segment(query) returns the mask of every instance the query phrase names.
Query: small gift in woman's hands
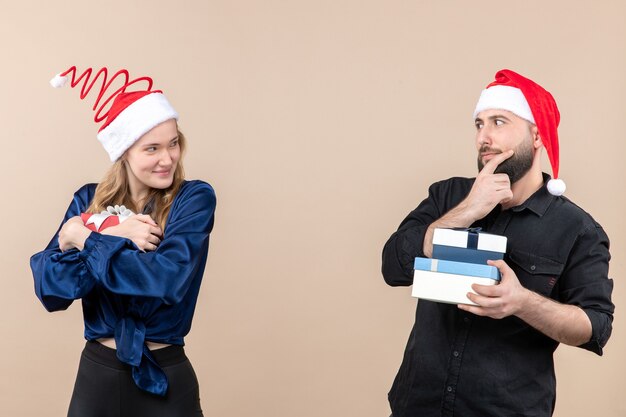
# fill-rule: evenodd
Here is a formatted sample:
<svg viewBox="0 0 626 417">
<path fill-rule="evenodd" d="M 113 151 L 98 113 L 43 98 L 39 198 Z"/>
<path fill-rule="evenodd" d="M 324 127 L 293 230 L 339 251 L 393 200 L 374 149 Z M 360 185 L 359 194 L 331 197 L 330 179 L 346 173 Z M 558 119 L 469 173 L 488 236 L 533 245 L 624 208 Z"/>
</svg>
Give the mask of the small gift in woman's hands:
<svg viewBox="0 0 626 417">
<path fill-rule="evenodd" d="M 86 227 L 93 231 L 99 232 L 109 227 L 118 225 L 130 217 L 135 214 L 123 205 L 117 205 L 113 206 L 108 206 L 106 211 L 102 211 L 100 214 L 85 213 L 81 213 L 81 217 Z"/>
</svg>

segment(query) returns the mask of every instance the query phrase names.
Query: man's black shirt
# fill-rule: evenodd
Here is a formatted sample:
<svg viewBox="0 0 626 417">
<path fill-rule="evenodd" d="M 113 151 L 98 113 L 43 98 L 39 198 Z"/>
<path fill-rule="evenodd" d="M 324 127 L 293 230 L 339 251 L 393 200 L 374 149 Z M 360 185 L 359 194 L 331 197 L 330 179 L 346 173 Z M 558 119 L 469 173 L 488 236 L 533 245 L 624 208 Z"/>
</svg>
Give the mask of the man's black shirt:
<svg viewBox="0 0 626 417">
<path fill-rule="evenodd" d="M 498 320 L 461 311 L 456 305 L 419 300 L 414 324 L 405 352 L 402 364 L 388 396 L 394 417 L 453 416 L 469 417 L 506 416 L 552 416 L 555 402 L 555 381 L 553 354 L 559 343 L 513 316 Z M 611 333 L 614 307 L 611 301 L 613 282 L 608 277 L 609 241 L 601 226 L 589 215 L 565 197 L 554 197 L 544 187 L 549 177 L 544 173 L 544 186 L 521 205 L 504 211 L 498 206 L 484 218 L 471 225 L 486 232 L 507 236 L 508 242 L 504 260 L 514 271 L 523 286 L 561 303 L 579 306 L 588 316 L 592 325 L 592 339 L 581 347 L 600 355 Z M 386 282 L 392 286 L 407 286 L 412 284 L 414 257 L 423 255 L 423 240 L 427 227 L 457 205 L 468 195 L 475 179 L 452 178 L 430 186 L 428 198 L 409 214 L 384 246 L 382 271 Z"/>
</svg>

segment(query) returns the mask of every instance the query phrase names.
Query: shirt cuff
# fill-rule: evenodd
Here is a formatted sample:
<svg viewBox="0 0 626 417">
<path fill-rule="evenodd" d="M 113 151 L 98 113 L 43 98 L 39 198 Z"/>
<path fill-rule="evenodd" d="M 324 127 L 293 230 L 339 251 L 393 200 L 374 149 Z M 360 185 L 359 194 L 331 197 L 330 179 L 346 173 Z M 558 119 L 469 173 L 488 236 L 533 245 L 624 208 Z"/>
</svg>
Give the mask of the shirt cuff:
<svg viewBox="0 0 626 417">
<path fill-rule="evenodd" d="M 612 318 L 606 314 L 595 310 L 583 309 L 583 310 L 587 315 L 590 320 L 592 327 L 592 335 L 589 341 L 579 346 L 579 347 L 593 352 L 600 356 L 603 356 L 603 348 L 607 343 L 612 331 Z"/>
</svg>

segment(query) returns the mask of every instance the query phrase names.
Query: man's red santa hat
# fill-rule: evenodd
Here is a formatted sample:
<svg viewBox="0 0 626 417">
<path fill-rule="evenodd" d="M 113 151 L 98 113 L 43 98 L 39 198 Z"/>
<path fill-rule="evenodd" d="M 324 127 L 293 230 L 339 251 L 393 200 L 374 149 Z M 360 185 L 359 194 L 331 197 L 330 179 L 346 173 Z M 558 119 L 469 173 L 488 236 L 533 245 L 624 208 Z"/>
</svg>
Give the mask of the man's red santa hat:
<svg viewBox="0 0 626 417">
<path fill-rule="evenodd" d="M 75 87 L 83 80 L 80 98 L 85 98 L 98 79 L 102 76 L 100 90 L 93 107 L 96 112 L 93 120 L 97 123 L 104 121 L 98 132 L 97 137 L 107 151 L 112 162 L 116 160 L 142 136 L 160 123 L 173 119 L 178 120 L 178 114 L 173 108 L 160 90 L 151 90 L 153 82 L 150 77 L 141 77 L 131 80 L 128 71 L 124 69 L 118 71 L 109 80 L 107 68 L 100 69 L 91 81 L 92 68 L 88 68 L 81 75 L 77 76 L 76 67 L 72 66 L 67 70 L 55 76 L 50 82 L 53 87 L 58 88 L 63 87 L 68 81 L 71 73 L 71 88 Z M 111 93 L 107 92 L 116 78 L 124 76 L 123 85 Z M 126 92 L 128 88 L 143 81 L 149 85 L 142 90 Z M 105 113 L 101 114 L 106 106 L 113 99 L 113 103 Z"/>
<path fill-rule="evenodd" d="M 559 156 L 558 127 L 560 119 L 560 114 L 553 96 L 538 84 L 510 70 L 504 69 L 496 73 L 494 82 L 490 83 L 482 92 L 474 111 L 474 119 L 482 110 L 495 109 L 507 110 L 536 125 L 544 147 L 546 151 L 552 168 L 553 178 L 548 182 L 547 187 L 550 193 L 554 195 L 562 195 L 565 191 L 566 187 L 564 182 L 558 178 L 559 164 Z"/>
</svg>

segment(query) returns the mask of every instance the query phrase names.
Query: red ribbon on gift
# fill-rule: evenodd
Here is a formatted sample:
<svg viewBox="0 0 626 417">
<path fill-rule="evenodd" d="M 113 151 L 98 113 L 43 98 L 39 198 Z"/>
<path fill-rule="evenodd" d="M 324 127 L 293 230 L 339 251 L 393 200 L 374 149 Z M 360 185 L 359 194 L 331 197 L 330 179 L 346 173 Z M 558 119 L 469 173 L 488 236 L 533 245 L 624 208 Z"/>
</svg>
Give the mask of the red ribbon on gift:
<svg viewBox="0 0 626 417">
<path fill-rule="evenodd" d="M 118 215 L 109 215 L 99 214 L 85 213 L 81 213 L 81 218 L 86 227 L 95 232 L 99 232 L 109 227 L 116 226 L 120 224 L 120 219 Z M 96 220 L 95 218 L 92 219 L 93 215 L 94 216 L 100 217 Z M 106 216 L 103 221 L 102 222 L 102 217 Z"/>
</svg>

